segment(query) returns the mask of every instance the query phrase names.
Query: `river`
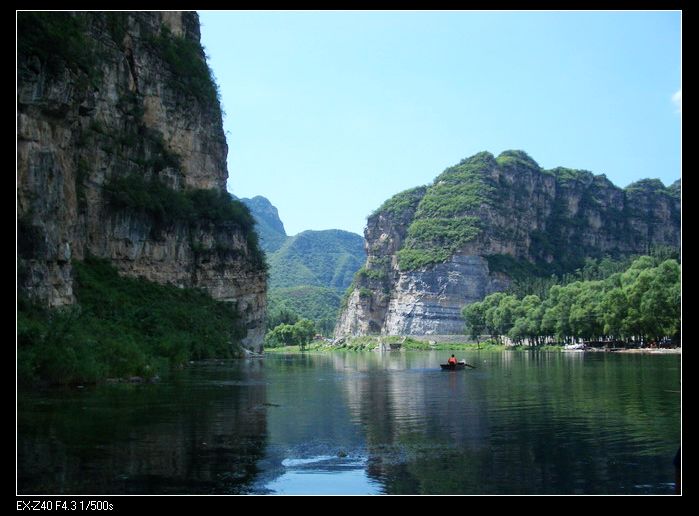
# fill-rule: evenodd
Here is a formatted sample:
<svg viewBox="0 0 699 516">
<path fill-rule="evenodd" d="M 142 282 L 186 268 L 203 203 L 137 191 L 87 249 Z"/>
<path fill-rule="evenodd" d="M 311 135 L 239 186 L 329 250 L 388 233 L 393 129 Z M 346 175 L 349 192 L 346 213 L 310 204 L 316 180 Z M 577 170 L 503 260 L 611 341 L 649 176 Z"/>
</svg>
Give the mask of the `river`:
<svg viewBox="0 0 699 516">
<path fill-rule="evenodd" d="M 104 384 L 83 387 L 19 390 L 17 412 L 17 488 L 19 494 L 673 494 L 674 483 L 673 459 L 681 438 L 680 355 L 627 355 L 612 353 L 472 352 L 459 355 L 477 368 L 442 372 L 437 365 L 449 355 L 443 352 L 342 353 L 269 355 L 262 359 L 201 362 L 171 374 L 155 384 Z"/>
</svg>

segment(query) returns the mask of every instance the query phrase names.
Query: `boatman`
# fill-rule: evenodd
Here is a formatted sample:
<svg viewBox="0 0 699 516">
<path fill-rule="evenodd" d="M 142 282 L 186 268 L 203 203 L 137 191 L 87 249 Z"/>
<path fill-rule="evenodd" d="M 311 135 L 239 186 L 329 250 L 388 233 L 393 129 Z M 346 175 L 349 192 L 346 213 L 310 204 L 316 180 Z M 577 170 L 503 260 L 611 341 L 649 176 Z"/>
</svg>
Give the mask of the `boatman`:
<svg viewBox="0 0 699 516">
<path fill-rule="evenodd" d="M 448 360 L 448 364 L 452 365 L 456 365 L 457 363 L 457 359 L 456 359 L 454 354 L 452 354 L 450 358 Z"/>
</svg>

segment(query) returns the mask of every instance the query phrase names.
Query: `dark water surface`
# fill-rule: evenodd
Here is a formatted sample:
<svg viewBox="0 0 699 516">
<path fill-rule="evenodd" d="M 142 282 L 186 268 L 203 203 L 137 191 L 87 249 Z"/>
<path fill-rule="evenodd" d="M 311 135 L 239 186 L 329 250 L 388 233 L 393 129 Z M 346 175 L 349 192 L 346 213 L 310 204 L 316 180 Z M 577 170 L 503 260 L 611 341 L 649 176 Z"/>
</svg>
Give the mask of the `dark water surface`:
<svg viewBox="0 0 699 516">
<path fill-rule="evenodd" d="M 18 395 L 17 481 L 19 494 L 451 494 L 673 494 L 674 478 L 673 457 L 680 443 L 680 355 L 623 355 L 611 353 L 472 353 L 462 356 L 478 369 L 442 372 L 438 365 L 449 354 L 432 352 L 346 353 L 337 352 L 196 364 L 155 384 L 117 384 L 65 389 L 23 390 Z"/>
</svg>

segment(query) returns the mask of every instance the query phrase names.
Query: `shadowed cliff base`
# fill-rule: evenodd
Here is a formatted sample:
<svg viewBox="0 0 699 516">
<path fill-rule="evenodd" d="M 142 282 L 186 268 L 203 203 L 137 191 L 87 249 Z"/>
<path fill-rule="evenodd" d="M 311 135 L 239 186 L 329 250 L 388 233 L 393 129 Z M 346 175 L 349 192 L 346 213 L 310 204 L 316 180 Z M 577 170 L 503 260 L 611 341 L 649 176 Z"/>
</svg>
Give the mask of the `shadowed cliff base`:
<svg viewBox="0 0 699 516">
<path fill-rule="evenodd" d="M 125 379 L 135 381 L 151 381 L 173 368 L 181 368 L 191 360 L 243 356 L 241 342 L 247 331 L 233 304 L 216 301 L 200 291 L 156 284 L 148 281 L 122 277 L 105 260 L 89 259 L 84 262 L 75 262 L 77 304 L 68 308 L 50 310 L 21 299 L 19 303 L 17 327 L 18 349 L 17 373 L 20 385 L 40 383 L 59 384 L 73 384 L 92 383 L 109 379 Z"/>
</svg>

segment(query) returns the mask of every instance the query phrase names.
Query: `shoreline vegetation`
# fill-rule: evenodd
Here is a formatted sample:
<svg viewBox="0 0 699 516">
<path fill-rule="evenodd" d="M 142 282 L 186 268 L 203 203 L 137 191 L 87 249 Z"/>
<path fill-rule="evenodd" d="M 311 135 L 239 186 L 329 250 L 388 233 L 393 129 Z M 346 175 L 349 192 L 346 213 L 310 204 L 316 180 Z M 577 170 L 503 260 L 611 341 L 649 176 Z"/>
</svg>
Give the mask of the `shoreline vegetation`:
<svg viewBox="0 0 699 516">
<path fill-rule="evenodd" d="M 610 345 L 606 347 L 598 346 L 589 346 L 583 349 L 568 349 L 562 344 L 554 344 L 539 346 L 534 346 L 499 343 L 492 338 L 479 343 L 473 342 L 445 342 L 441 343 L 404 336 L 362 336 L 348 338 L 338 345 L 322 340 L 315 340 L 305 346 L 293 345 L 265 348 L 264 353 L 277 354 L 319 352 L 359 352 L 363 351 L 386 352 L 415 351 L 467 351 L 504 352 L 508 351 L 529 352 L 535 351 L 546 352 L 603 352 L 649 354 L 681 354 L 681 347 L 659 347 L 627 348 Z"/>
<path fill-rule="evenodd" d="M 491 293 L 482 300 L 462 307 L 461 313 L 464 323 L 464 334 L 451 336 L 450 342 L 475 343 L 479 337 L 488 336 L 497 345 L 530 346 L 541 350 L 560 346 L 598 348 L 653 348 L 657 342 L 663 347 L 678 347 L 681 340 L 681 264 L 676 250 L 666 246 L 653 246 L 648 255 L 611 258 L 586 258 L 584 267 L 559 276 L 544 277 L 536 275 L 533 269 L 522 270 L 513 258 L 500 255 L 488 257 L 491 270 L 510 273 L 514 283 L 505 291 Z M 302 342 L 293 336 L 290 326 L 300 320 L 299 315 L 287 307 L 268 318 L 268 332 L 265 339 L 265 349 L 302 344 L 302 349 L 309 344 L 309 338 Z M 355 274 L 355 280 L 345 294 L 345 302 L 353 290 L 360 289 L 360 296 L 371 298 L 374 292 L 361 282 L 362 278 L 380 279 L 383 273 L 377 270 L 362 268 Z M 360 337 L 352 337 L 351 348 L 364 347 Z M 317 334 L 327 334 L 325 329 L 314 321 Z M 425 344 L 409 343 L 405 346 L 423 350 Z M 374 334 L 365 338 L 391 339 L 395 337 Z M 423 335 L 412 340 L 430 340 L 435 336 Z M 346 343 L 336 340 L 332 344 L 347 347 Z M 319 343 L 315 343 L 315 349 L 324 347 Z M 412 338 L 406 335 L 394 338 Z M 289 338 L 278 338 L 283 334 Z"/>
<path fill-rule="evenodd" d="M 84 262 L 74 261 L 73 266 L 76 277 L 76 295 L 78 303 L 74 306 L 51 310 L 20 297 L 17 309 L 17 380 L 20 385 L 44 384 L 55 385 L 71 385 L 130 380 L 152 381 L 171 370 L 184 367 L 191 361 L 215 358 L 219 359 L 241 357 L 244 353 L 240 343 L 246 333 L 245 325 L 232 304 L 214 300 L 201 290 L 157 284 L 143 279 L 121 276 L 107 260 L 88 258 Z"/>
<path fill-rule="evenodd" d="M 150 381 L 173 369 L 181 368 L 193 361 L 243 357 L 241 341 L 247 331 L 233 305 L 213 300 L 202 291 L 157 284 L 141 279 L 122 277 L 108 261 L 88 257 L 84 262 L 73 261 L 77 302 L 76 306 L 49 310 L 19 296 L 17 307 L 17 379 L 19 384 L 55 384 L 72 385 L 135 379 Z M 285 353 L 343 351 L 507 351 L 657 353 L 681 353 L 680 311 L 680 264 L 673 258 L 644 256 L 634 260 L 624 272 L 616 272 L 601 280 L 576 281 L 565 285 L 552 285 L 543 300 L 534 294 L 520 298 L 513 294 L 495 293 L 463 310 L 467 334 L 449 336 L 448 342 L 435 336 L 369 336 L 322 339 L 313 321 L 301 319 L 291 324 L 280 324 L 268 332 L 264 343 L 266 353 Z"/>
<path fill-rule="evenodd" d="M 622 271 L 609 270 L 596 277 L 551 286 L 543 297 L 531 293 L 520 296 L 505 292 L 498 292 L 487 295 L 482 301 L 469 304 L 462 309 L 467 332 L 474 338 L 486 334 L 498 341 L 537 346 L 551 344 L 566 344 L 572 347 L 608 347 L 634 348 L 677 347 L 681 341 L 681 266 L 670 249 L 658 249 L 653 254 L 638 257 Z"/>
</svg>

